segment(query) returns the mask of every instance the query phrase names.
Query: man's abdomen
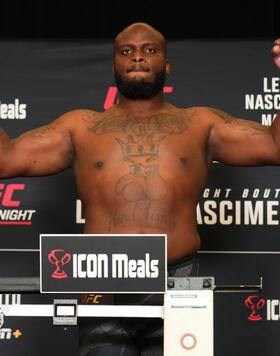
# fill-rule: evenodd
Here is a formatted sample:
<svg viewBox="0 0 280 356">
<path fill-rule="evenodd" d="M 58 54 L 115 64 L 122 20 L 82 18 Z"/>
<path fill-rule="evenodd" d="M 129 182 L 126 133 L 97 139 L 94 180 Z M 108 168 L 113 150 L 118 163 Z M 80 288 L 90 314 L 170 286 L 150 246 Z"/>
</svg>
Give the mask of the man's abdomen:
<svg viewBox="0 0 280 356">
<path fill-rule="evenodd" d="M 200 245 L 200 240 L 196 228 L 196 216 L 194 208 L 184 207 L 180 204 L 175 208 L 174 206 L 170 207 L 153 203 L 149 201 L 144 201 L 137 204 L 132 203 L 114 207 L 108 209 L 101 206 L 97 207 L 86 207 L 86 218 L 85 233 L 102 234 L 167 234 L 168 260 L 174 260 L 197 251 Z"/>
</svg>

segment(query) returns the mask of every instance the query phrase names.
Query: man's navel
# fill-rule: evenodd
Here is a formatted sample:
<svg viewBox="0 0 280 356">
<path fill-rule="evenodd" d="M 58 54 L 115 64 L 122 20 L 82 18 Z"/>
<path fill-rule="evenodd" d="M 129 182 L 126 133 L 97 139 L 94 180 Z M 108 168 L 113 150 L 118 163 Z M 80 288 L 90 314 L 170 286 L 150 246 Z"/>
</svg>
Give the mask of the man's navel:
<svg viewBox="0 0 280 356">
<path fill-rule="evenodd" d="M 101 161 L 97 161 L 95 164 L 95 166 L 97 169 L 101 169 L 104 165 L 105 164 Z"/>
</svg>

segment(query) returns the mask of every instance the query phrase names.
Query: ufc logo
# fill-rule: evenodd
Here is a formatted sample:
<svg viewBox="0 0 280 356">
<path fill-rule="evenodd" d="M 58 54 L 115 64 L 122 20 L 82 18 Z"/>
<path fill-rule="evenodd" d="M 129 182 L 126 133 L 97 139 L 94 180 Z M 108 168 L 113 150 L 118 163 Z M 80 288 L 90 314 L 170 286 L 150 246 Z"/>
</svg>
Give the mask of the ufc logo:
<svg viewBox="0 0 280 356">
<path fill-rule="evenodd" d="M 110 87 L 109 88 L 105 99 L 104 108 L 105 110 L 110 108 L 110 107 L 114 105 L 117 97 L 117 88 L 116 86 L 112 86 Z M 173 89 L 173 87 L 169 87 L 165 86 L 163 90 L 164 93 L 172 93 Z"/>
<path fill-rule="evenodd" d="M 99 304 L 101 299 L 102 299 L 102 295 L 94 294 L 83 294 L 81 298 L 81 303 L 84 304 Z"/>
<path fill-rule="evenodd" d="M 4 185 L 6 184 L 0 184 L 0 199 L 2 200 L 1 205 L 7 207 L 19 207 L 21 203 L 21 201 L 15 200 L 12 199 L 14 192 L 18 190 L 24 190 L 25 188 L 25 184 L 10 184 Z"/>
</svg>

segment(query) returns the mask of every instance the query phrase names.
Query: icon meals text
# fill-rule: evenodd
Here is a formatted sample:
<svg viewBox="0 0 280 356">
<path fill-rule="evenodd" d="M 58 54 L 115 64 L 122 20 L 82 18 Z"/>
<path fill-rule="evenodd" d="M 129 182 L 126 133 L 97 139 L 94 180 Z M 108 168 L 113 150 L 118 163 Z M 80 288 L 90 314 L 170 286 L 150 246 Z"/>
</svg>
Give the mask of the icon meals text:
<svg viewBox="0 0 280 356">
<path fill-rule="evenodd" d="M 150 254 L 146 253 L 144 259 L 129 259 L 127 254 L 111 254 L 111 276 L 109 276 L 109 258 L 108 254 L 73 254 L 73 278 L 158 278 L 159 274 L 159 267 L 158 269 L 159 259 L 151 259 Z"/>
</svg>

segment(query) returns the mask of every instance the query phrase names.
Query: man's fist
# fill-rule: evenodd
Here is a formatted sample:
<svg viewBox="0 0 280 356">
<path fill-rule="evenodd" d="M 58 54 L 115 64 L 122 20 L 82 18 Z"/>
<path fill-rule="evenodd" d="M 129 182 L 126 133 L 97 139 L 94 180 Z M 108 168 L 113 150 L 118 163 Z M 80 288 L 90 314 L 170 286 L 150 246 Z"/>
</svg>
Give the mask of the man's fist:
<svg viewBox="0 0 280 356">
<path fill-rule="evenodd" d="M 274 43 L 274 45 L 271 51 L 272 57 L 274 62 L 279 69 L 280 69 L 280 39 L 277 39 Z"/>
</svg>

